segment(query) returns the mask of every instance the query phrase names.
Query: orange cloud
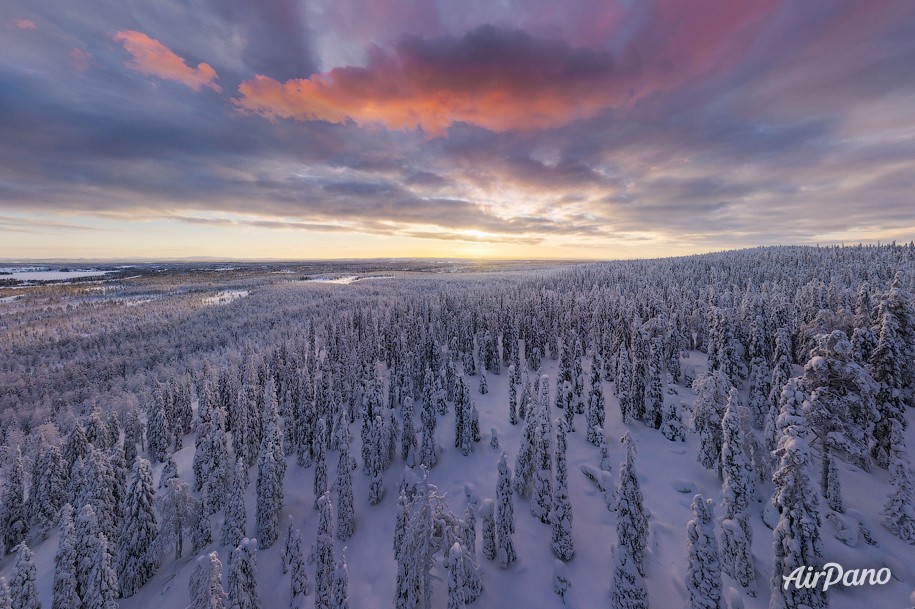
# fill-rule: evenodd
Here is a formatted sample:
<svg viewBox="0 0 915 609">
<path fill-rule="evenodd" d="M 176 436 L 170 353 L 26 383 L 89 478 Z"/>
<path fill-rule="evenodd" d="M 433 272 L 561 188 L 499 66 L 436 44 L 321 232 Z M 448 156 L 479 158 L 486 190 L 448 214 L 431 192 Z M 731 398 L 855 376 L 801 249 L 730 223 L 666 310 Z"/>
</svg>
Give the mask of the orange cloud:
<svg viewBox="0 0 915 609">
<path fill-rule="evenodd" d="M 214 69 L 208 63 L 201 63 L 195 68 L 188 66 L 182 58 L 160 42 L 140 32 L 134 31 L 118 31 L 113 39 L 122 43 L 125 49 L 133 58 L 124 65 L 144 74 L 181 83 L 196 91 L 205 86 L 217 92 L 221 92 L 221 87 L 214 82 L 219 78 Z"/>
<path fill-rule="evenodd" d="M 13 26 L 21 30 L 33 30 L 37 29 L 37 25 L 33 21 L 26 19 L 18 19 L 11 22 Z"/>
<path fill-rule="evenodd" d="M 283 83 L 261 74 L 239 85 L 239 97 L 233 100 L 240 110 L 273 119 L 282 118 L 342 123 L 351 120 L 361 125 L 379 125 L 392 130 L 421 128 L 428 136 L 441 136 L 452 123 L 468 122 L 496 132 L 550 128 L 593 116 L 605 108 L 625 103 L 631 94 L 625 86 L 631 75 L 615 64 L 609 54 L 573 49 L 562 43 L 540 41 L 520 31 L 509 32 L 485 26 L 462 39 L 406 40 L 393 53 L 374 47 L 366 67 L 341 67 L 304 79 L 292 79 Z"/>
</svg>

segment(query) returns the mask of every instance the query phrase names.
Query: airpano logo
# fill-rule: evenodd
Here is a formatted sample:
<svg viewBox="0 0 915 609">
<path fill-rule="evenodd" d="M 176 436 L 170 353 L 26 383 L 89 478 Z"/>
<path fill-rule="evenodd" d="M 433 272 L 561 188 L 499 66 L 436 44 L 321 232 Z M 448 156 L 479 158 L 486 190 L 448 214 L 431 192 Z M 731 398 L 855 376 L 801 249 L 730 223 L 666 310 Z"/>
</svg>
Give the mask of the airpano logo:
<svg viewBox="0 0 915 609">
<path fill-rule="evenodd" d="M 890 569 L 886 567 L 879 569 L 852 569 L 846 570 L 837 563 L 831 562 L 825 564 L 820 571 L 811 566 L 799 566 L 786 576 L 782 576 L 784 580 L 784 587 L 786 591 L 792 585 L 796 588 L 816 588 L 821 585 L 824 592 L 830 587 L 839 584 L 846 587 L 872 585 L 883 585 L 889 582 L 892 576 Z"/>
</svg>

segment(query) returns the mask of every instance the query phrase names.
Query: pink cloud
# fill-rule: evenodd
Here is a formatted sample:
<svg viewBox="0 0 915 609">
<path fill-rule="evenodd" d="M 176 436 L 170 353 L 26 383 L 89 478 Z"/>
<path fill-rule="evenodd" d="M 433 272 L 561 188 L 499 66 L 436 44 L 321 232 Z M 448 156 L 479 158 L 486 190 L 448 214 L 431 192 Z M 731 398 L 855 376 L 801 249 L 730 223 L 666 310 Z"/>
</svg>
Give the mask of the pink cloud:
<svg viewBox="0 0 915 609">
<path fill-rule="evenodd" d="M 272 119 L 318 120 L 336 123 L 351 121 L 363 126 L 376 125 L 392 130 L 420 128 L 431 137 L 442 135 L 454 123 L 465 122 L 498 132 L 554 128 L 594 116 L 610 108 L 626 108 L 656 93 L 678 89 L 712 73 L 732 66 L 743 57 L 763 21 L 777 5 L 777 0 L 743 0 L 735 2 L 716 0 L 655 0 L 635 7 L 623 17 L 617 8 L 608 8 L 606 15 L 593 16 L 598 28 L 618 28 L 626 48 L 617 58 L 603 50 L 573 47 L 555 39 L 538 38 L 522 31 L 490 26 L 478 27 L 460 38 L 441 36 L 427 39 L 408 37 L 390 49 L 371 46 L 365 67 L 339 67 L 305 78 L 280 81 L 260 74 L 242 83 L 234 103 L 240 110 Z"/>
<path fill-rule="evenodd" d="M 37 29 L 37 25 L 33 21 L 26 19 L 18 19 L 12 21 L 11 24 L 15 27 L 21 30 L 33 30 Z"/>
<path fill-rule="evenodd" d="M 118 31 L 113 39 L 122 43 L 125 49 L 133 58 L 124 64 L 129 68 L 148 75 L 181 83 L 196 91 L 205 86 L 217 92 L 221 92 L 221 88 L 215 81 L 219 78 L 216 72 L 208 63 L 199 63 L 196 68 L 189 67 L 184 59 L 157 40 L 137 31 Z"/>
<path fill-rule="evenodd" d="M 87 71 L 91 67 L 92 59 L 92 54 L 77 47 L 74 47 L 69 51 L 68 55 L 74 66 L 78 71 L 83 72 Z"/>
</svg>

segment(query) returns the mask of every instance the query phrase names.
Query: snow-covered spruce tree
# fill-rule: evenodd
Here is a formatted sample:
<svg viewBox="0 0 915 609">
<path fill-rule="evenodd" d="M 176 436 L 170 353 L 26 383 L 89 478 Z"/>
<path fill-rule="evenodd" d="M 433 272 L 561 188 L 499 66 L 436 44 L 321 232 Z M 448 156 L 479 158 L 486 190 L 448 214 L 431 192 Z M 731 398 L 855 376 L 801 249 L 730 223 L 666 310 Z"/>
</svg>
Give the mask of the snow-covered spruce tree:
<svg viewBox="0 0 915 609">
<path fill-rule="evenodd" d="M 828 507 L 833 510 L 840 513 L 844 512 L 840 483 L 838 476 L 838 471 L 835 461 L 827 445 L 822 451 L 821 470 L 821 491 Z"/>
<path fill-rule="evenodd" d="M 620 466 L 620 471 L 616 510 L 617 514 L 617 534 L 619 545 L 630 558 L 640 575 L 644 575 L 643 566 L 643 559 L 647 544 L 649 531 L 648 518 L 644 509 L 642 496 L 634 466 L 634 446 L 628 431 L 622 438 L 626 457 Z M 628 565 L 629 560 L 623 562 Z"/>
<path fill-rule="evenodd" d="M 480 510 L 481 522 L 482 548 L 482 553 L 485 558 L 489 560 L 495 560 L 497 555 L 496 532 L 495 509 L 494 502 L 490 499 L 484 499 L 481 504 Z"/>
<path fill-rule="evenodd" d="M 333 507 L 329 493 L 325 493 L 319 500 L 319 521 L 317 535 L 317 540 L 314 551 L 316 564 L 316 592 L 315 605 L 316 609 L 331 609 L 331 602 L 335 561 L 333 513 Z"/>
<path fill-rule="evenodd" d="M 540 424 L 537 429 L 535 437 L 535 460 L 534 489 L 531 504 L 531 514 L 545 524 L 550 524 L 550 513 L 552 501 L 552 457 L 550 445 L 551 426 L 548 421 Z"/>
<path fill-rule="evenodd" d="M 0 576 L 0 609 L 12 609 L 12 600 L 10 592 L 9 586 L 5 577 Z"/>
<path fill-rule="evenodd" d="M 632 393 L 633 376 L 632 363 L 625 345 L 621 343 L 617 360 L 617 368 L 614 385 L 616 394 L 619 402 L 623 424 L 630 424 L 634 417 Z"/>
<path fill-rule="evenodd" d="M 377 416 L 368 437 L 370 443 L 368 472 L 370 477 L 369 496 L 369 503 L 374 505 L 380 502 L 384 494 L 384 485 L 382 477 L 383 469 L 383 443 L 384 433 L 383 429 L 384 425 L 381 416 Z"/>
<path fill-rule="evenodd" d="M 162 399 L 154 398 L 150 403 L 147 411 L 146 434 L 148 454 L 153 463 L 157 463 L 164 462 L 168 456 L 170 442 L 172 435 Z"/>
<path fill-rule="evenodd" d="M 159 530 L 154 508 L 155 493 L 149 461 L 138 457 L 132 468 L 131 477 L 123 509 L 124 517 L 118 540 L 115 567 L 118 574 L 121 597 L 129 597 L 136 593 L 153 575 L 158 567 L 159 561 L 154 545 Z"/>
<path fill-rule="evenodd" d="M 222 584 L 222 565 L 215 551 L 209 554 L 198 558 L 189 582 L 191 601 L 189 609 L 224 609 L 227 597 Z"/>
<path fill-rule="evenodd" d="M 347 566 L 344 553 L 346 548 L 343 548 L 335 566 L 334 572 L 331 605 L 331 609 L 349 609 L 348 578 Z"/>
<path fill-rule="evenodd" d="M 598 445 L 597 429 L 602 429 L 605 421 L 605 403 L 601 381 L 600 371 L 602 366 L 600 362 L 600 358 L 597 354 L 592 362 L 591 370 L 590 385 L 588 397 L 586 413 L 586 423 L 587 429 L 586 440 L 593 445 Z"/>
<path fill-rule="evenodd" d="M 572 365 L 572 394 L 571 403 L 573 404 L 577 414 L 584 415 L 585 411 L 584 380 L 584 375 L 582 362 L 583 352 L 583 348 L 580 339 L 577 339 L 575 345 L 574 359 Z"/>
<path fill-rule="evenodd" d="M 571 586 L 567 568 L 564 562 L 558 559 L 554 559 L 553 578 L 553 589 L 555 593 L 559 595 L 564 599 L 565 594 Z"/>
<path fill-rule="evenodd" d="M 694 403 L 691 423 L 694 431 L 700 435 L 700 447 L 697 457 L 700 464 L 707 469 L 716 470 L 721 475 L 720 453 L 722 440 L 721 433 L 721 422 L 728 400 L 731 384 L 727 377 L 722 371 L 718 370 L 694 381 L 693 385 L 696 390 L 696 398 Z"/>
<path fill-rule="evenodd" d="M 173 455 L 169 455 L 166 459 L 160 474 L 158 488 L 163 489 L 167 488 L 170 480 L 179 478 L 179 476 L 176 463 Z"/>
<path fill-rule="evenodd" d="M 571 382 L 567 381 L 562 381 L 561 386 L 557 386 L 557 394 L 565 394 L 566 398 L 563 398 L 563 403 L 566 404 L 564 415 L 564 420 L 569 433 L 574 432 L 574 415 L 577 413 L 574 405 L 573 390 Z"/>
<path fill-rule="evenodd" d="M 642 323 L 637 314 L 633 320 L 630 339 L 632 366 L 632 375 L 630 381 L 630 391 L 631 415 L 633 419 L 645 421 L 646 416 L 646 390 L 648 383 L 648 369 L 650 358 L 650 338 L 646 327 Z"/>
<path fill-rule="evenodd" d="M 613 551 L 614 564 L 610 596 L 610 609 L 648 609 L 649 605 L 643 577 L 634 558 L 631 549 L 621 543 Z"/>
<path fill-rule="evenodd" d="M 402 490 L 398 499 L 398 508 L 394 534 L 394 540 L 393 547 L 397 570 L 395 594 L 395 609 L 411 609 L 417 602 L 418 593 L 416 580 L 417 576 L 414 560 L 412 543 L 413 539 L 410 528 L 411 522 L 411 516 L 410 503 L 407 498 L 406 491 Z"/>
<path fill-rule="evenodd" d="M 65 481 L 67 474 L 65 470 L 64 461 L 59 447 L 55 445 L 42 446 L 40 455 L 36 462 L 37 480 L 30 490 L 30 504 L 32 505 L 31 526 L 32 531 L 41 539 L 46 539 L 51 528 L 55 526 L 60 509 L 67 499 Z"/>
<path fill-rule="evenodd" d="M 889 468 L 892 449 L 890 445 L 891 421 L 896 420 L 905 428 L 906 424 L 905 411 L 906 399 L 912 400 L 912 389 L 915 383 L 911 376 L 915 371 L 915 365 L 908 362 L 915 354 L 915 309 L 908 294 L 894 280 L 894 286 L 882 296 L 878 306 L 879 333 L 876 346 L 871 355 L 868 367 L 878 386 L 876 405 L 881 417 L 875 424 L 873 432 L 874 442 L 871 452 L 878 465 L 883 468 Z"/>
<path fill-rule="evenodd" d="M 96 549 L 101 532 L 95 510 L 91 504 L 86 504 L 80 509 L 76 519 L 76 541 L 75 546 L 77 593 L 84 603 L 88 600 L 88 584 L 94 564 Z"/>
<path fill-rule="evenodd" d="M 205 547 L 213 543 L 213 538 L 212 525 L 209 516 L 202 509 L 202 505 L 198 502 L 200 510 L 194 516 L 191 527 L 192 552 L 196 554 L 200 553 Z"/>
<path fill-rule="evenodd" d="M 437 422 L 436 417 L 436 403 L 432 387 L 426 387 L 424 391 L 423 407 L 420 416 L 422 429 L 421 434 L 420 463 L 426 467 L 430 468 L 436 465 L 438 459 L 435 438 L 435 431 Z M 431 382 L 431 372 L 427 370 L 427 382 Z M 429 393 L 425 395 L 427 388 Z"/>
<path fill-rule="evenodd" d="M 663 348 L 660 339 L 657 338 L 651 341 L 649 359 L 647 367 L 647 377 L 645 389 L 645 421 L 648 426 L 657 429 L 662 425 L 663 398 L 663 384 L 662 380 L 663 368 L 663 362 L 662 358 Z"/>
<path fill-rule="evenodd" d="M 55 563 L 52 598 L 52 609 L 80 609 L 82 603 L 78 591 L 77 573 L 76 532 L 73 517 L 73 509 L 69 504 L 65 504 L 60 511 L 60 518 L 58 528 L 58 546 L 55 556 Z"/>
<path fill-rule="evenodd" d="M 510 365 L 508 370 L 509 384 L 509 420 L 510 424 L 515 425 L 518 423 L 518 398 L 516 372 L 515 365 Z"/>
<path fill-rule="evenodd" d="M 829 334 L 817 336 L 817 346 L 811 352 L 811 358 L 804 367 L 804 383 L 808 396 L 803 406 L 803 410 L 813 432 L 822 444 L 829 442 L 835 456 L 842 452 L 863 468 L 867 469 L 869 457 L 868 450 L 875 422 L 880 416 L 874 398 L 877 387 L 871 375 L 855 361 L 851 344 L 844 332 L 838 330 Z"/>
<path fill-rule="evenodd" d="M 570 560 L 574 552 L 574 546 L 572 538 L 572 508 L 568 492 L 567 467 L 566 461 L 567 441 L 566 435 L 567 431 L 565 422 L 557 418 L 554 424 L 557 430 L 555 452 L 555 480 L 553 486 L 552 508 L 550 513 L 552 534 L 552 549 L 555 556 L 564 561 Z"/>
<path fill-rule="evenodd" d="M 515 531 L 512 489 L 512 474 L 507 464 L 507 455 L 503 452 L 500 457 L 498 464 L 497 502 L 496 535 L 498 546 L 497 555 L 501 569 L 506 568 L 518 558 L 512 540 L 512 535 Z"/>
<path fill-rule="evenodd" d="M 881 513 L 888 527 L 897 537 L 910 544 L 915 544 L 915 496 L 915 474 L 912 470 L 905 444 L 905 438 L 902 425 L 894 419 L 890 425 L 890 482 L 893 489 Z"/>
<path fill-rule="evenodd" d="M 83 599 L 85 606 L 100 609 L 117 609 L 118 605 L 116 599 L 118 595 L 118 576 L 112 567 L 107 538 L 104 533 L 99 533 L 91 557 L 91 566 L 88 573 L 90 579 L 85 584 L 85 591 Z"/>
<path fill-rule="evenodd" d="M 213 433 L 207 448 L 209 453 L 209 471 L 202 485 L 203 503 L 207 514 L 211 515 L 224 508 L 229 488 L 231 462 L 228 447 L 228 436 L 218 422 L 216 429 Z M 221 422 L 223 418 L 222 410 L 216 410 L 215 415 L 216 420 Z"/>
<path fill-rule="evenodd" d="M 326 424 L 323 418 L 319 418 L 316 427 L 314 434 L 314 476 L 313 481 L 314 509 L 317 509 L 317 503 L 319 498 L 328 490 L 327 463 L 328 437 Z"/>
<path fill-rule="evenodd" d="M 606 438 L 602 428 L 597 430 L 598 438 L 598 444 L 600 459 L 600 469 L 604 471 L 611 471 L 611 466 L 609 453 L 609 449 L 606 442 Z"/>
<path fill-rule="evenodd" d="M 235 464 L 235 471 L 233 481 L 232 491 L 229 496 L 227 505 L 225 509 L 225 515 L 221 537 L 221 544 L 230 548 L 237 547 L 246 535 L 247 520 L 245 500 L 246 488 L 246 478 L 245 473 L 247 469 L 244 459 L 238 458 Z"/>
<path fill-rule="evenodd" d="M 780 512 L 779 520 L 774 530 L 774 551 L 775 559 L 771 579 L 770 609 L 821 609 L 829 605 L 825 593 L 819 585 L 809 588 L 793 585 L 785 586 L 783 577 L 789 577 L 796 571 L 803 573 L 805 569 L 811 568 L 816 572 L 821 571 L 823 562 L 821 541 L 819 536 L 820 522 L 818 506 L 818 494 L 810 479 L 811 458 L 809 445 L 806 440 L 808 434 L 806 421 L 800 415 L 784 428 L 777 451 L 779 466 L 773 476 L 775 487 L 774 502 Z"/>
<path fill-rule="evenodd" d="M 748 407 L 752 420 L 753 426 L 757 429 L 763 429 L 770 404 L 768 398 L 770 391 L 771 372 L 765 358 L 760 355 L 752 359 L 750 367 L 748 394 Z"/>
<path fill-rule="evenodd" d="M 481 368 L 480 372 L 479 387 L 479 394 L 484 395 L 488 393 L 488 386 L 487 377 L 485 369 Z"/>
<path fill-rule="evenodd" d="M 353 494 L 352 481 L 353 462 L 349 455 L 349 445 L 345 442 L 341 447 L 337 467 L 335 487 L 337 500 L 336 504 L 337 510 L 336 535 L 339 540 L 345 542 L 354 534 L 355 525 L 354 500 Z"/>
<path fill-rule="evenodd" d="M 750 524 L 749 506 L 754 492 L 752 467 L 744 451 L 744 436 L 738 409 L 738 390 L 732 387 L 728 399 L 728 403 L 722 421 L 722 439 L 721 458 L 723 478 L 722 496 L 721 549 L 722 565 L 726 573 L 732 576 L 746 591 L 751 596 L 756 596 L 756 579 L 751 551 L 752 531 Z"/>
<path fill-rule="evenodd" d="M 465 509 L 465 513 L 463 531 L 464 532 L 462 545 L 465 549 L 465 554 L 476 563 L 476 512 L 477 506 L 473 503 L 469 502 Z"/>
<path fill-rule="evenodd" d="M 234 550 L 229 563 L 229 570 L 226 609 L 261 609 L 257 586 L 256 569 L 257 539 L 243 538 L 238 547 Z"/>
<path fill-rule="evenodd" d="M 24 502 L 25 498 L 23 462 L 21 452 L 17 445 L 14 458 L 7 472 L 0 505 L 0 531 L 5 552 L 9 553 L 25 539 L 28 532 L 28 522 Z"/>
<path fill-rule="evenodd" d="M 448 553 L 448 560 L 447 564 L 449 572 L 448 597 L 447 609 L 464 609 L 466 606 L 464 592 L 465 583 L 464 580 L 464 560 L 462 548 L 459 542 L 455 542 L 451 547 Z"/>
<path fill-rule="evenodd" d="M 272 417 L 265 426 L 258 463 L 256 529 L 258 533 L 258 541 L 260 548 L 265 549 L 271 547 L 278 537 L 278 515 L 283 503 L 284 497 L 283 481 L 286 467 L 285 454 L 283 450 L 281 437 L 277 422 L 278 417 Z"/>
<path fill-rule="evenodd" d="M 713 520 L 712 500 L 706 500 L 698 493 L 693 499 L 691 506 L 693 517 L 687 524 L 688 548 L 688 559 L 686 585 L 689 595 L 690 609 L 720 609 L 722 586 L 718 547 Z"/>
<path fill-rule="evenodd" d="M 418 445 L 417 443 L 414 422 L 414 402 L 412 396 L 405 396 L 401 403 L 401 455 L 410 467 L 414 464 L 410 461 L 415 458 L 415 452 Z"/>
<path fill-rule="evenodd" d="M 290 607 L 294 609 L 300 606 L 304 596 L 309 595 L 309 582 L 304 554 L 301 541 L 301 534 L 297 528 L 293 533 L 293 538 L 288 555 L 289 567 L 291 571 L 291 596 Z"/>
<path fill-rule="evenodd" d="M 197 499 L 191 494 L 189 485 L 176 478 L 171 480 L 164 494 L 160 495 L 157 500 L 160 517 L 159 531 L 156 543 L 158 551 L 163 554 L 167 551 L 174 549 L 175 559 L 179 559 L 183 553 L 185 536 L 193 536 L 194 527 L 198 524 L 202 507 Z"/>
<path fill-rule="evenodd" d="M 20 543 L 16 548 L 17 554 L 13 569 L 12 578 L 9 585 L 12 609 L 42 609 L 36 585 L 36 570 L 31 551 L 25 543 Z M 87 601 L 87 606 L 96 607 L 100 609 L 110 609 L 110 606 L 96 605 L 91 604 L 91 597 Z"/>
<path fill-rule="evenodd" d="M 514 491 L 522 497 L 526 497 L 530 495 L 532 486 L 534 466 L 535 439 L 537 424 L 536 417 L 532 416 L 528 416 L 525 420 L 525 424 L 522 431 L 522 436 L 515 462 L 515 475 L 513 481 L 513 485 Z"/>
<path fill-rule="evenodd" d="M 661 432 L 664 437 L 671 441 L 685 441 L 685 432 L 680 415 L 678 405 L 678 399 L 675 395 L 672 399 L 665 400 L 662 411 L 662 417 Z"/>
</svg>

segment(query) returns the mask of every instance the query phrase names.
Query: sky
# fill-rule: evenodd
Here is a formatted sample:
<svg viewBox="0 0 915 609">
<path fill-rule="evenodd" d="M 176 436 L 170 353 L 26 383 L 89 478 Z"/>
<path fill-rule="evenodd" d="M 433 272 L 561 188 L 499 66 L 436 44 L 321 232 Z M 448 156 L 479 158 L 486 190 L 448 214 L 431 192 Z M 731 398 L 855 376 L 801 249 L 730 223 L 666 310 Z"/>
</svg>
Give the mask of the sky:
<svg viewBox="0 0 915 609">
<path fill-rule="evenodd" d="M 158 258 L 297 259 L 374 257 L 619 258 L 666 256 L 759 245 L 907 241 L 915 238 L 915 4 L 910 0 L 321 0 L 3 0 L 0 23 L 0 258 Z"/>
</svg>

